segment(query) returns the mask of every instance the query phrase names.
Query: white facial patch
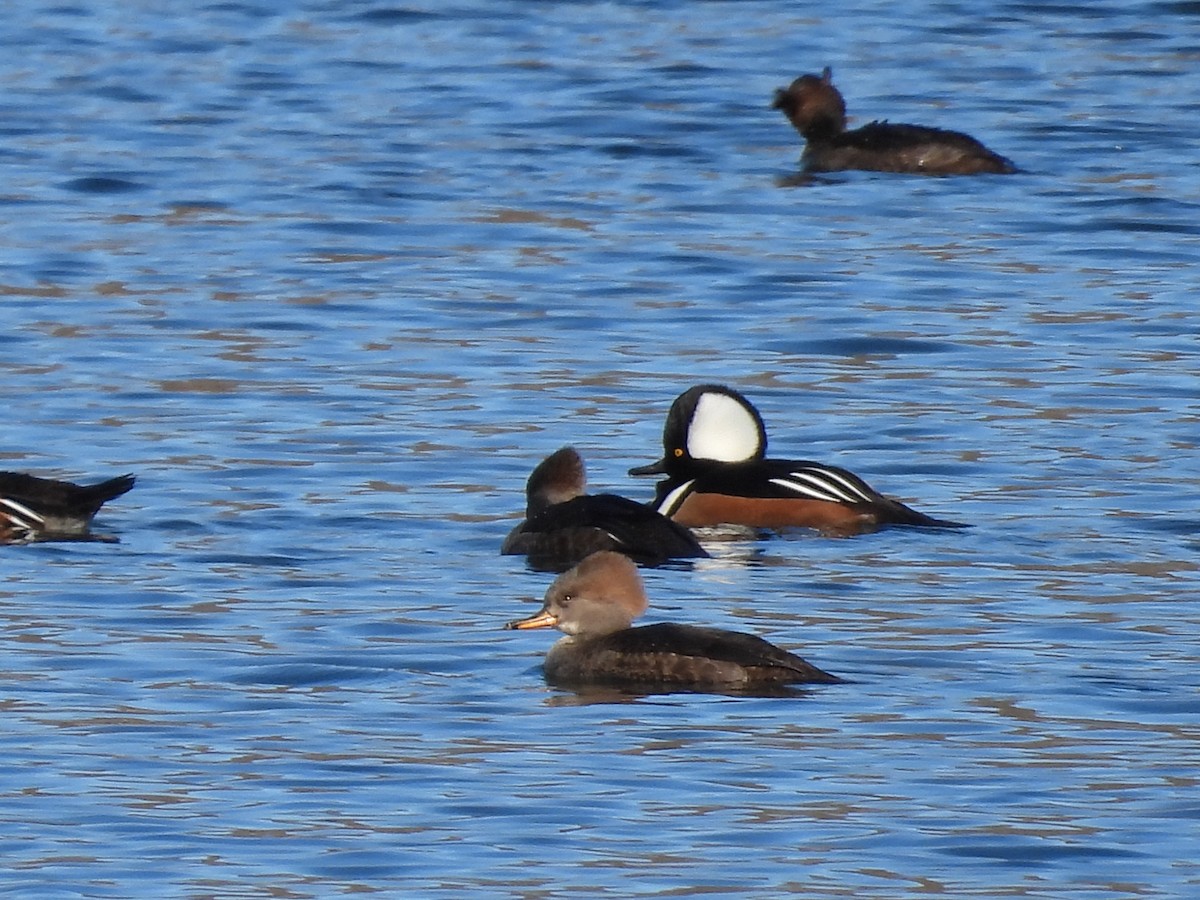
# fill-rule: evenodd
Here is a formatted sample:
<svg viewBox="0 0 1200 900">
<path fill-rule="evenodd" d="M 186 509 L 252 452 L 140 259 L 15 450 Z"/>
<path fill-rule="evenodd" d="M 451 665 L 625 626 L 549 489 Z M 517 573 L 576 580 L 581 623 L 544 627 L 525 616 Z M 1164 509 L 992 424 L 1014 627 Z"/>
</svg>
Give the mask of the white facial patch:
<svg viewBox="0 0 1200 900">
<path fill-rule="evenodd" d="M 737 462 L 751 459 L 760 449 L 760 437 L 757 422 L 751 413 L 736 399 L 728 395 L 716 393 L 707 393 L 702 395 L 696 405 L 687 433 L 687 451 L 691 457 L 726 462 Z"/>
</svg>

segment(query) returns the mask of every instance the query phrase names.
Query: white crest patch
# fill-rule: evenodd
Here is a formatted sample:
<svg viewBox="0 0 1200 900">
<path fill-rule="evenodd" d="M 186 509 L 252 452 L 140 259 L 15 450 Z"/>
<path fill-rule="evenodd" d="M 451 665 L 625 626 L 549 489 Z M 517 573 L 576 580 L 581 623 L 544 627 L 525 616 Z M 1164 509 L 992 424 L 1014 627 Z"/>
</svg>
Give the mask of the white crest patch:
<svg viewBox="0 0 1200 900">
<path fill-rule="evenodd" d="M 737 462 L 751 459 L 760 449 L 760 437 L 757 423 L 753 415 L 736 399 L 725 394 L 707 393 L 702 395 L 696 405 L 687 433 L 687 451 L 692 458 L 728 462 Z"/>
</svg>

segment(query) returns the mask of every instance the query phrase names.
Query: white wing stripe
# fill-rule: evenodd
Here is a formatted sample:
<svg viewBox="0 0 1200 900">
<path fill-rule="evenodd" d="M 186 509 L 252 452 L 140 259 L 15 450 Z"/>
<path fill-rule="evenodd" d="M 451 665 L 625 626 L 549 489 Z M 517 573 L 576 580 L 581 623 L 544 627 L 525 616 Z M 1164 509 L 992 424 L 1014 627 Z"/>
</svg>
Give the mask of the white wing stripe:
<svg viewBox="0 0 1200 900">
<path fill-rule="evenodd" d="M 682 502 L 690 491 L 695 479 L 685 482 L 667 494 L 658 508 L 659 513 L 669 518 Z"/>
<path fill-rule="evenodd" d="M 848 497 L 833 490 L 830 486 L 819 483 L 811 484 L 779 478 L 773 478 L 771 482 L 787 490 L 811 499 L 829 502 L 852 502 Z"/>
<path fill-rule="evenodd" d="M 8 511 L 10 518 L 14 524 L 20 527 L 35 529 L 45 526 L 45 519 L 40 515 L 17 501 L 4 497 L 0 497 L 0 508 Z"/>
<path fill-rule="evenodd" d="M 0 521 L 7 522 L 10 529 L 6 542 L 15 544 L 32 542 L 36 539 L 38 531 L 44 526 L 45 521 L 42 516 L 17 501 L 4 497 L 0 497 Z"/>
<path fill-rule="evenodd" d="M 869 502 L 872 498 L 851 481 L 833 472 L 826 470 L 801 470 L 790 473 L 790 477 L 771 479 L 772 483 L 812 498 L 832 502 Z"/>
<path fill-rule="evenodd" d="M 858 500 L 870 502 L 876 499 L 872 493 L 864 489 L 855 481 L 843 475 L 833 471 L 824 469 L 815 469 L 810 471 L 830 481 L 840 484 Z"/>
</svg>

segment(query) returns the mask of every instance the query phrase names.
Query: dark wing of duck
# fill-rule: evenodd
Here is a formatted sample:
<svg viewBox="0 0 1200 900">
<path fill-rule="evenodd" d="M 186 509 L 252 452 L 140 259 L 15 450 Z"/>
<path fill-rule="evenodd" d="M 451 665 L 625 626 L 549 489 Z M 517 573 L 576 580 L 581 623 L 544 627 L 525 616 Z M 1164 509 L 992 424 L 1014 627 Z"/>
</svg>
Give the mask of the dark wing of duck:
<svg viewBox="0 0 1200 900">
<path fill-rule="evenodd" d="M 745 496 L 781 499 L 801 499 L 831 502 L 859 508 L 872 514 L 882 524 L 952 528 L 969 527 L 964 524 L 930 517 L 878 492 L 857 475 L 840 467 L 809 461 L 768 460 L 741 466 L 727 466 L 722 469 L 720 479 L 724 491 Z M 706 484 L 703 478 L 698 478 L 692 490 L 722 492 L 722 486 Z"/>
<path fill-rule="evenodd" d="M 538 565 L 566 568 L 598 550 L 611 550 L 622 553 L 643 564 L 656 565 L 671 559 L 700 558 L 709 556 L 689 530 L 646 506 L 618 495 L 598 494 L 581 496 L 545 508 L 518 526 L 503 543 L 502 554 L 528 554 Z"/>
<path fill-rule="evenodd" d="M 596 671 L 602 671 L 613 681 L 638 681 L 683 684 L 731 684 L 744 680 L 750 684 L 833 683 L 842 680 L 814 666 L 802 658 L 754 635 L 708 627 L 667 623 L 661 623 L 622 630 L 589 641 L 588 654 Z"/>
<path fill-rule="evenodd" d="M 892 158 L 896 171 L 914 171 L 922 169 L 938 171 L 955 166 L 963 157 L 986 160 L 985 166 L 995 172 L 1014 173 L 1018 169 L 1011 161 L 993 152 L 975 138 L 960 132 L 927 126 L 875 121 L 856 129 L 835 135 L 830 142 L 832 146 L 859 151 L 883 158 Z"/>
<path fill-rule="evenodd" d="M 91 486 L 83 486 L 64 481 L 41 478 L 22 473 L 0 472 L 0 498 L 4 498 L 38 512 L 82 518 L 91 518 L 104 503 L 129 491 L 134 486 L 135 478 L 132 474 L 113 478 Z"/>
<path fill-rule="evenodd" d="M 92 518 L 104 503 L 125 493 L 133 487 L 135 480 L 133 475 L 124 475 L 90 486 L 82 486 L 63 481 L 41 478 L 22 473 L 0 472 L 0 543 L 21 543 L 36 540 L 62 539 L 67 540 L 110 540 L 90 535 L 89 527 Z"/>
</svg>

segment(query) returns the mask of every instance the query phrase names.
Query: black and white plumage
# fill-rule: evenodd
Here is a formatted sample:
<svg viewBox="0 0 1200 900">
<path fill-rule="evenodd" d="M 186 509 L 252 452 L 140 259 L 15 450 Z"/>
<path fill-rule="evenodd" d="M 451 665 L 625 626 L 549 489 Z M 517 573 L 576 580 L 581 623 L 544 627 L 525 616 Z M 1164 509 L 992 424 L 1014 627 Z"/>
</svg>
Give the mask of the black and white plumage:
<svg viewBox="0 0 1200 900">
<path fill-rule="evenodd" d="M 657 486 L 654 506 L 662 514 L 691 527 L 731 524 L 762 528 L 811 527 L 833 534 L 851 534 L 887 525 L 934 527 L 963 527 L 958 523 L 932 518 L 878 492 L 861 478 L 846 469 L 817 462 L 766 458 L 766 429 L 759 411 L 739 392 L 721 385 L 706 384 L 693 387 L 676 398 L 667 416 L 664 432 L 664 456 L 657 463 L 632 469 L 630 474 L 665 474 Z"/>
</svg>

